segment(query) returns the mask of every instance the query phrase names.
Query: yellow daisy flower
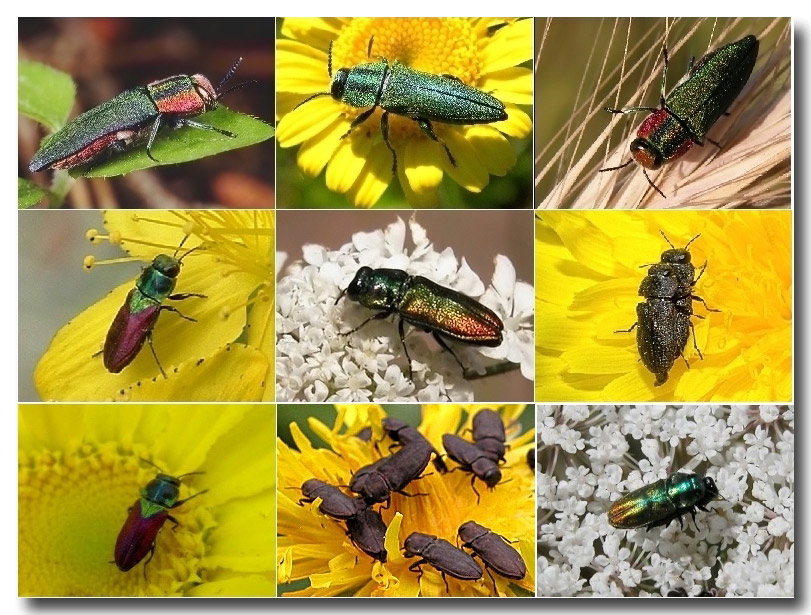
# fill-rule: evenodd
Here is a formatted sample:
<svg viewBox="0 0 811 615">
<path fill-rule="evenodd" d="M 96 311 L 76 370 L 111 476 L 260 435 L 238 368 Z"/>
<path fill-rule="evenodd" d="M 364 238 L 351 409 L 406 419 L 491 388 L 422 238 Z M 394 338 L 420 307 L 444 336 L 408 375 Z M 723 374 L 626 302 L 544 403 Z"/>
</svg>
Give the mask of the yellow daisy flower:
<svg viewBox="0 0 811 615">
<path fill-rule="evenodd" d="M 272 399 L 274 370 L 273 302 L 274 298 L 274 215 L 267 211 L 156 211 L 145 214 L 123 211 L 107 211 L 104 218 L 110 234 L 103 236 L 93 229 L 87 233 L 91 243 L 106 239 L 127 251 L 131 257 L 112 261 L 139 260 L 149 263 L 159 254 L 175 255 L 183 261 L 174 293 L 199 293 L 206 297 L 191 297 L 181 301 L 163 301 L 163 305 L 173 307 L 195 322 L 170 313 L 159 317 L 152 331 L 155 359 L 146 342 L 132 362 L 115 374 L 107 371 L 100 356 L 109 327 L 134 285 L 134 280 L 121 285 L 66 324 L 55 336 L 36 368 L 33 380 L 42 399 L 65 401 L 138 401 L 149 400 L 256 401 Z M 84 261 L 87 269 L 102 263 L 90 256 Z"/>
<path fill-rule="evenodd" d="M 742 211 L 726 212 L 544 212 L 536 215 L 536 400 L 575 401 L 786 401 L 792 399 L 792 250 L 791 211 Z M 693 290 L 714 312 L 694 300 L 694 330 L 683 351 L 684 359 L 677 358 L 663 386 L 654 386 L 655 378 L 639 360 L 635 331 L 621 333 L 636 321 L 636 305 L 644 300 L 636 293 L 647 270 L 641 267 L 658 262 L 663 251 L 669 248 L 660 231 L 679 249 L 700 234 L 688 247 L 697 273 L 706 261 L 708 267 Z"/>
<path fill-rule="evenodd" d="M 401 205 L 403 198 L 413 206 L 457 205 L 470 201 L 462 195 L 445 189 L 440 197 L 440 186 L 444 175 L 469 192 L 479 193 L 488 185 L 490 175 L 503 176 L 516 165 L 516 147 L 506 137 L 523 138 L 531 134 L 531 117 L 516 105 L 532 105 L 532 69 L 519 65 L 532 59 L 532 19 L 514 20 L 451 18 L 402 18 L 286 19 L 277 42 L 277 83 L 278 143 L 282 148 L 299 146 L 296 161 L 303 174 L 314 178 L 326 167 L 326 186 L 332 191 L 346 194 L 348 201 L 359 208 L 375 206 L 393 179 L 393 157 L 388 145 L 397 153 L 396 175 L 404 195 L 391 202 Z M 508 119 L 486 124 L 454 124 L 432 121 L 433 131 L 448 149 L 428 136 L 412 118 L 392 113 L 388 115 L 388 143 L 383 138 L 381 123 L 383 110 L 378 107 L 370 117 L 350 131 L 351 122 L 372 106 L 356 107 L 326 95 L 301 103 L 310 96 L 331 91 L 330 64 L 333 77 L 338 69 L 382 61 L 402 63 L 412 69 L 438 75 L 449 75 L 504 102 Z M 521 200 L 529 195 L 529 167 L 522 164 L 515 168 L 516 177 L 502 195 L 490 192 L 486 205 L 493 208 L 497 199 L 506 207 L 527 206 Z M 285 185 L 284 179 L 296 173 L 292 168 L 290 173 L 280 173 L 279 204 L 305 206 L 324 202 L 323 194 Z M 531 158 L 530 148 L 524 142 L 522 160 Z"/>
<path fill-rule="evenodd" d="M 354 404 L 337 406 L 337 417 L 331 406 L 307 406 L 309 418 L 301 421 L 303 406 L 280 407 L 280 426 L 290 416 L 289 439 L 282 434 L 277 444 L 278 464 L 278 540 L 277 571 L 281 596 L 333 596 L 342 595 L 399 597 L 434 596 L 531 596 L 534 591 L 534 472 L 527 464 L 527 452 L 534 447 L 534 420 L 532 406 L 508 405 L 497 408 L 507 428 L 506 463 L 501 466 L 502 480 L 490 491 L 477 478 L 475 486 L 481 497 L 479 502 L 471 486 L 471 475 L 454 469 L 457 463 L 444 457 L 450 471 L 442 474 L 432 466 L 406 488 L 413 497 L 392 493 L 390 508 L 379 508 L 387 529 L 385 533 L 386 562 L 381 562 L 358 548 L 347 535 L 346 524 L 318 511 L 322 499 L 300 503 L 302 483 L 312 477 L 336 486 L 347 486 L 354 472 L 388 454 L 392 441 L 384 432 L 380 422 L 388 413 L 417 427 L 438 451 L 442 451 L 442 434 L 453 433 L 470 440 L 471 416 L 485 406 L 441 404 L 423 406 L 421 423 L 415 406 L 386 407 Z M 422 564 L 422 576 L 408 569 L 420 559 L 403 557 L 403 542 L 414 531 L 438 536 L 457 546 L 458 527 L 471 519 L 514 542 L 512 546 L 519 552 L 528 570 L 523 580 L 508 579 L 491 570 L 492 581 L 486 571 L 478 581 L 463 581 L 447 575 L 449 593 L 439 572 L 429 564 Z M 371 434 L 364 440 L 361 431 L 371 426 Z M 332 428 L 313 415 L 334 421 Z"/>
<path fill-rule="evenodd" d="M 19 406 L 18 473 L 19 595 L 27 596 L 275 596 L 274 561 L 274 455 L 275 413 L 272 406 L 203 406 L 131 405 L 123 407 L 39 404 Z M 187 501 L 169 511 L 179 524 L 165 523 L 155 539 L 154 555 L 145 567 L 148 556 L 124 573 L 113 563 L 116 541 L 140 492 L 160 472 L 148 463 L 155 464 L 170 476 L 201 472 L 181 478 L 179 498 Z M 143 521 L 126 536 L 134 540 L 150 525 Z"/>
</svg>

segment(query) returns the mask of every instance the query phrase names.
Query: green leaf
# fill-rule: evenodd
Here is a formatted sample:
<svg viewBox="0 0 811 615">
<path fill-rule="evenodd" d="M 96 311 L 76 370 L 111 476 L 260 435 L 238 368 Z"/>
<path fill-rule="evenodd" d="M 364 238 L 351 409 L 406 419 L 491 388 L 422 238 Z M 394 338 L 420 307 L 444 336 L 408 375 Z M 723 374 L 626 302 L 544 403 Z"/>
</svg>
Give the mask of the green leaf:
<svg viewBox="0 0 811 615">
<path fill-rule="evenodd" d="M 18 112 L 31 118 L 49 128 L 53 132 L 64 126 L 74 103 L 76 87 L 72 79 L 68 74 L 41 63 L 21 59 L 18 63 Z"/>
<path fill-rule="evenodd" d="M 273 137 L 274 127 L 252 116 L 238 113 L 221 106 L 214 110 L 193 118 L 197 122 L 213 126 L 234 133 L 234 138 L 213 131 L 192 127 L 183 127 L 177 130 L 162 129 L 152 146 L 152 154 L 158 163 L 148 157 L 144 141 L 125 153 L 117 155 L 88 170 L 78 168 L 70 172 L 74 176 L 99 177 L 110 177 L 156 166 L 186 162 L 259 143 Z"/>
<path fill-rule="evenodd" d="M 22 209 L 29 208 L 39 203 L 44 196 L 48 194 L 47 190 L 28 180 L 22 178 L 18 178 L 18 208 Z"/>
</svg>

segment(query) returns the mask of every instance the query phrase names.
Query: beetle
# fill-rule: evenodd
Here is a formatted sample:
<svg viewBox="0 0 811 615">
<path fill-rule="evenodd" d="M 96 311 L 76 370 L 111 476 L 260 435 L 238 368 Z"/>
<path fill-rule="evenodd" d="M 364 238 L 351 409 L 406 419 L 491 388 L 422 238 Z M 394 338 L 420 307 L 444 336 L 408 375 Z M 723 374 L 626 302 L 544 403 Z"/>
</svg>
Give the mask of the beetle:
<svg viewBox="0 0 811 615">
<path fill-rule="evenodd" d="M 692 330 L 694 346 L 700 358 L 704 358 L 696 343 L 695 332 L 691 319 L 693 315 L 692 301 L 701 301 L 708 311 L 720 311 L 708 307 L 702 298 L 692 293 L 694 288 L 706 269 L 706 262 L 698 277 L 694 279 L 695 269 L 691 261 L 691 256 L 687 248 L 698 236 L 691 239 L 683 249 L 674 248 L 662 233 L 672 248 L 662 253 L 661 262 L 650 265 L 646 275 L 640 284 L 638 294 L 647 300 L 637 305 L 637 322 L 628 329 L 616 332 L 629 332 L 637 327 L 637 344 L 640 357 L 645 367 L 655 375 L 655 387 L 667 382 L 669 371 L 678 356 L 684 357 L 683 353 Z"/>
<path fill-rule="evenodd" d="M 431 444 L 423 434 L 403 421 L 393 417 L 387 417 L 382 420 L 382 425 L 391 439 L 404 445 L 414 442 L 423 442 Z M 433 463 L 437 470 L 442 473 L 447 472 L 447 468 L 439 452 L 431 445 L 433 456 L 434 454 Z"/>
<path fill-rule="evenodd" d="M 364 508 L 356 514 L 346 519 L 347 534 L 356 546 L 371 557 L 385 563 L 387 559 L 387 552 L 385 546 L 385 535 L 387 528 L 380 513 L 370 508 Z"/>
<path fill-rule="evenodd" d="M 509 543 L 508 539 L 473 521 L 469 521 L 462 524 L 458 529 L 458 535 L 463 543 L 463 547 L 469 548 L 480 558 L 493 582 L 494 592 L 498 595 L 495 581 L 489 572 L 489 568 L 506 578 L 519 580 L 525 578 L 527 570 L 526 565 L 521 556 Z"/>
<path fill-rule="evenodd" d="M 666 98 L 665 93 L 668 58 L 667 49 L 663 47 L 663 59 L 664 65 L 659 107 L 635 107 L 626 109 L 604 108 L 610 113 L 623 114 L 645 111 L 652 112 L 638 128 L 637 137 L 630 143 L 631 159 L 619 166 L 600 169 L 600 172 L 618 170 L 634 162 L 640 165 L 649 184 L 665 199 L 664 193 L 652 182 L 645 169 L 657 170 L 663 164 L 684 155 L 695 144 L 703 147 L 705 139 L 719 147 L 718 143 L 706 137 L 707 133 L 740 93 L 750 77 L 758 55 L 759 41 L 754 35 L 747 35 L 742 39 L 718 48 L 704 56 L 697 64 L 691 59 L 686 80 L 675 87 Z"/>
<path fill-rule="evenodd" d="M 477 504 L 480 500 L 480 495 L 474 484 L 476 478 L 482 480 L 491 490 L 501 479 L 501 472 L 496 461 L 474 445 L 453 434 L 445 434 L 442 438 L 444 447 L 449 457 L 458 463 L 462 471 L 472 473 L 471 486 L 477 497 Z"/>
<path fill-rule="evenodd" d="M 481 578 L 483 573 L 481 568 L 475 560 L 469 554 L 454 546 L 448 541 L 433 535 L 413 531 L 406 539 L 404 543 L 404 556 L 407 558 L 419 556 L 421 559 L 409 565 L 409 571 L 418 571 L 418 582 L 422 575 L 421 564 L 428 563 L 439 571 L 446 586 L 446 592 L 451 592 L 445 575 L 448 574 L 460 580 L 477 580 Z"/>
<path fill-rule="evenodd" d="M 367 503 L 390 502 L 391 492 L 397 492 L 407 496 L 428 494 L 408 494 L 402 490 L 412 481 L 418 478 L 427 466 L 434 448 L 427 442 L 416 441 L 407 444 L 391 456 L 386 457 L 361 468 L 353 475 L 349 485 L 350 490 L 361 495 Z"/>
<path fill-rule="evenodd" d="M 360 513 L 367 507 L 362 499 L 348 496 L 337 487 L 320 480 L 313 478 L 305 481 L 301 487 L 303 497 L 299 500 L 299 504 L 304 503 L 311 503 L 319 497 L 322 501 L 319 507 L 319 512 L 336 519 L 347 519 Z"/>
<path fill-rule="evenodd" d="M 179 258 L 175 257 L 189 235 L 186 235 L 174 255 L 160 254 L 155 257 L 150 265 L 144 268 L 115 317 L 107 334 L 102 352 L 104 366 L 110 373 L 119 373 L 134 360 L 146 340 L 162 374 L 166 379 L 166 374 L 156 354 L 152 341 L 152 332 L 161 311 L 172 311 L 188 321 L 197 322 L 194 318 L 186 316 L 174 307 L 162 304 L 166 300 L 182 300 L 194 297 L 207 298 L 201 293 L 189 293 L 171 294 L 175 287 L 183 259 L 201 247 L 192 248 Z"/>
<path fill-rule="evenodd" d="M 348 130 L 341 138 L 345 138 L 358 126 L 368 119 L 379 106 L 383 110 L 380 127 L 384 142 L 393 155 L 392 173 L 397 174 L 397 155 L 389 140 L 389 113 L 410 118 L 415 121 L 426 136 L 442 146 L 451 164 L 456 167 L 456 161 L 445 142 L 435 133 L 431 122 L 461 125 L 484 124 L 507 120 L 504 103 L 493 96 L 466 84 L 452 75 L 439 75 L 413 69 L 395 60 L 392 64 L 385 57 L 376 62 L 363 63 L 350 68 L 340 68 L 332 75 L 332 41 L 328 53 L 328 74 L 331 80 L 330 90 L 310 95 L 298 104 L 296 108 L 318 97 L 330 96 L 335 100 L 357 108 L 369 107 L 352 121 Z M 371 57 L 373 37 L 369 41 L 367 56 Z"/>
<path fill-rule="evenodd" d="M 93 163 L 115 152 L 123 152 L 146 139 L 146 154 L 156 162 L 151 150 L 158 131 L 164 124 L 176 128 L 187 126 L 216 132 L 230 138 L 237 137 L 232 132 L 190 119 L 216 108 L 224 95 L 256 81 L 245 81 L 226 90 L 222 89 L 234 74 L 242 59 L 238 57 L 216 89 L 203 74 L 172 76 L 130 89 L 76 117 L 42 143 L 29 164 L 29 170 L 33 172 L 49 169 L 68 169 Z"/>
<path fill-rule="evenodd" d="M 160 472 L 140 492 L 140 497 L 128 511 L 128 516 L 117 538 L 114 553 L 114 562 L 122 572 L 126 572 L 138 564 L 149 552 L 149 557 L 144 565 L 144 574 L 146 578 L 146 566 L 153 557 L 158 533 L 166 520 L 173 522 L 173 529 L 179 525 L 178 521 L 170 515 L 169 511 L 208 491 L 204 490 L 182 500 L 178 500 L 181 478 L 202 472 L 191 472 L 175 477 L 164 473 L 158 466 L 146 460 L 142 460 L 157 468 Z"/>
<path fill-rule="evenodd" d="M 608 512 L 609 523 L 614 527 L 620 529 L 632 529 L 644 526 L 648 529 L 669 524 L 672 520 L 677 519 L 683 529 L 681 517 L 689 512 L 695 524 L 696 508 L 707 512 L 706 504 L 719 497 L 719 492 L 713 479 L 698 474 L 678 472 L 627 494 L 612 504 Z"/>
<path fill-rule="evenodd" d="M 482 409 L 473 416 L 472 423 L 472 436 L 476 447 L 483 451 L 488 456 L 495 461 L 504 461 L 506 433 L 503 421 L 499 413 L 489 409 Z"/>
<path fill-rule="evenodd" d="M 476 346 L 496 347 L 502 344 L 504 326 L 500 318 L 493 311 L 474 299 L 457 291 L 440 285 L 422 276 L 413 276 L 402 270 L 363 266 L 357 272 L 347 288 L 340 292 L 335 304 L 345 295 L 351 300 L 373 310 L 383 310 L 342 335 L 349 335 L 356 332 L 369 322 L 385 318 L 393 314 L 399 316 L 398 331 L 408 362 L 409 378 L 413 380 L 411 360 L 404 338 L 404 326 L 405 322 L 432 334 L 441 347 L 449 352 L 467 375 L 467 370 L 445 341 L 443 336 L 455 341 Z"/>
</svg>

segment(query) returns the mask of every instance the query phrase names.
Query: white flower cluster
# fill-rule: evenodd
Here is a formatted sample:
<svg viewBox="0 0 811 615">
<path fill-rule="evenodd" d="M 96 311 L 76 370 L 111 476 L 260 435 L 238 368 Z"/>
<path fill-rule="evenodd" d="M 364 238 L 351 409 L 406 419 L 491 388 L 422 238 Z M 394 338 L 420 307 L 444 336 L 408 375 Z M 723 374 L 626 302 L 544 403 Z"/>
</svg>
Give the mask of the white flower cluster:
<svg viewBox="0 0 811 615">
<path fill-rule="evenodd" d="M 438 253 L 427 237 L 426 230 L 412 219 L 408 224 L 412 248 L 407 246 L 406 223 L 399 219 L 384 230 L 354 233 L 352 241 L 335 252 L 314 244 L 303 247 L 304 262 L 293 263 L 277 282 L 276 321 L 277 352 L 276 401 L 340 402 L 361 401 L 473 401 L 475 390 L 449 352 L 441 351 L 429 336 L 406 326 L 406 341 L 413 366 L 413 381 L 408 378 L 408 365 L 399 336 L 396 317 L 369 322 L 357 333 L 344 335 L 376 313 L 346 298 L 336 304 L 336 300 L 361 266 L 407 270 L 410 275 L 422 275 L 439 284 L 473 297 L 496 312 L 504 323 L 503 342 L 497 349 L 453 344 L 453 350 L 466 367 L 480 372 L 497 363 L 511 362 L 519 364 L 523 376 L 529 380 L 534 379 L 534 353 L 533 336 L 534 290 L 532 285 L 517 281 L 512 263 L 503 256 L 496 256 L 493 280 L 488 289 L 462 258 L 460 263 L 450 248 Z"/>
<path fill-rule="evenodd" d="M 793 406 L 650 405 L 634 406 L 589 406 L 537 406 L 537 410 L 538 596 L 788 596 L 794 596 L 794 421 Z M 624 530 L 611 527 L 606 514 L 612 503 L 630 492 L 677 472 L 694 473 L 714 479 L 721 497 L 706 505 L 709 512 L 698 510 L 694 521 L 689 513 L 663 527 Z"/>
</svg>

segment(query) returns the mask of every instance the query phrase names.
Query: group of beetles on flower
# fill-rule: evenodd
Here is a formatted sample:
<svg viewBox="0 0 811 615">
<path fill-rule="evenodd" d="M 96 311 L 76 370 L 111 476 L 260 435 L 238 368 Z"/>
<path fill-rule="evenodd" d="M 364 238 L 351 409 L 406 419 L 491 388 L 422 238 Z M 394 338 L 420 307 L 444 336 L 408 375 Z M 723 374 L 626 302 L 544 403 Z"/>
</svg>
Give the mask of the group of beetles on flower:
<svg viewBox="0 0 811 615">
<path fill-rule="evenodd" d="M 380 513 L 371 507 L 384 502 L 389 508 L 393 492 L 409 497 L 428 497 L 428 493 L 409 493 L 404 490 L 410 483 L 420 478 L 432 457 L 435 469 L 442 474 L 449 472 L 442 456 L 418 430 L 397 418 L 387 417 L 382 420 L 383 432 L 393 441 L 388 450 L 399 449 L 354 472 L 347 488 L 355 495 L 348 495 L 338 487 L 315 478 L 307 479 L 301 486 L 300 504 L 319 501 L 318 510 L 334 520 L 345 523 L 346 533 L 356 547 L 377 561 L 386 562 L 385 536 L 387 528 Z M 465 581 L 475 581 L 482 577 L 483 571 L 474 558 L 480 558 L 492 581 L 494 593 L 498 594 L 495 580 L 490 571 L 509 579 L 521 580 L 526 576 L 526 566 L 520 554 L 509 544 L 509 540 L 472 520 L 462 524 L 457 532 L 463 548 L 458 548 L 445 539 L 432 534 L 414 531 L 404 540 L 403 550 L 405 558 L 420 557 L 408 567 L 422 576 L 422 565 L 429 564 L 439 571 L 450 593 L 446 575 Z M 473 441 L 468 441 L 454 434 L 444 434 L 442 440 L 447 457 L 458 465 L 455 469 L 471 474 L 471 486 L 480 501 L 474 482 L 479 478 L 492 490 L 502 479 L 499 464 L 505 462 L 506 432 L 501 416 L 493 410 L 482 409 L 473 416 L 471 429 Z M 357 437 L 370 442 L 373 433 L 370 426 L 357 433 Z M 373 448 L 380 450 L 376 441 Z"/>
</svg>

